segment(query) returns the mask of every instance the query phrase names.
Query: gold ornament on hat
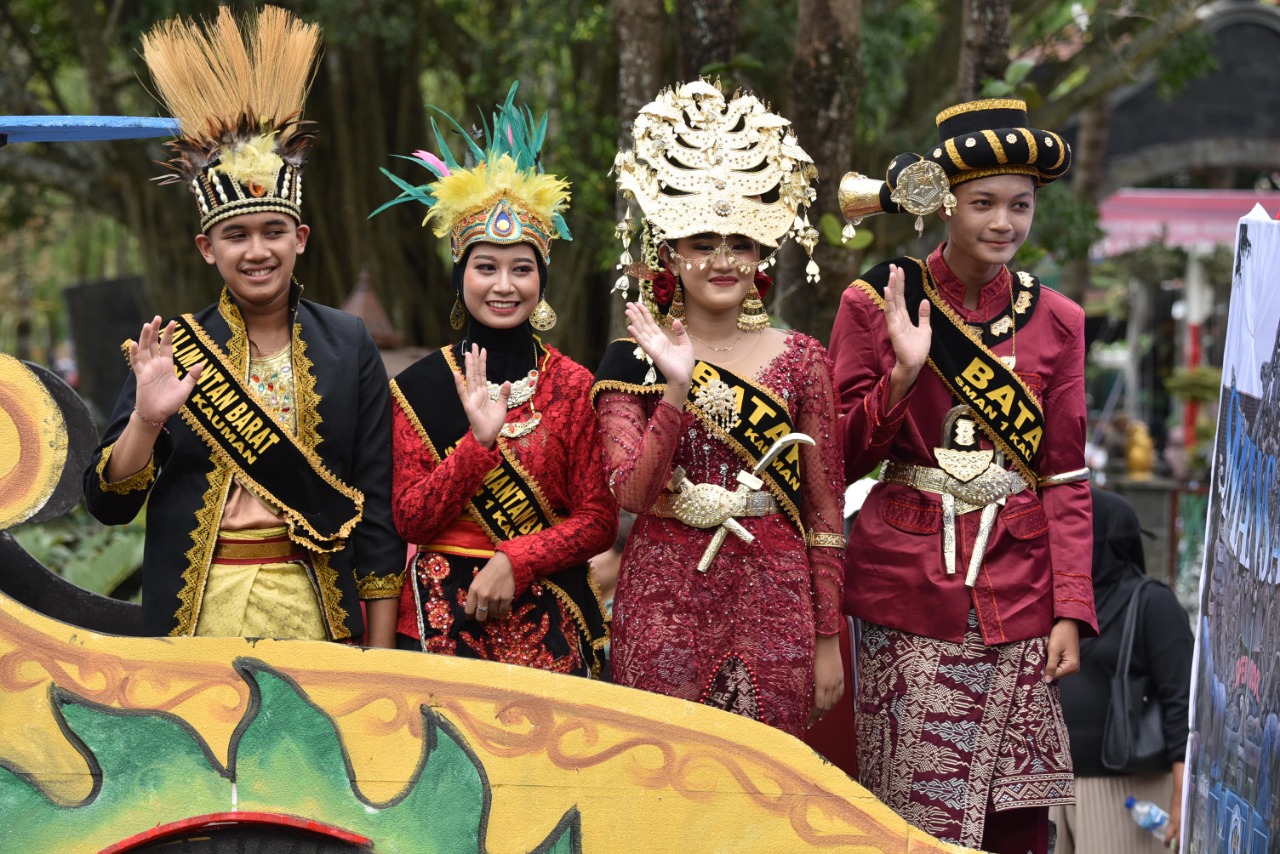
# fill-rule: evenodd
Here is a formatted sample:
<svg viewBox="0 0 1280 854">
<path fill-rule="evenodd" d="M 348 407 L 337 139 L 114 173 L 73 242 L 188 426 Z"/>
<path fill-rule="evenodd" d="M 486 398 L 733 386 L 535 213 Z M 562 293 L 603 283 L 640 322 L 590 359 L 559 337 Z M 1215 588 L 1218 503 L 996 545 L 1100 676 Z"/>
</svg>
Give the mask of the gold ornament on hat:
<svg viewBox="0 0 1280 854">
<path fill-rule="evenodd" d="M 945 171 L 939 164 L 929 160 L 921 159 L 903 169 L 899 174 L 890 199 L 908 212 L 916 215 L 915 229 L 919 235 L 924 231 L 923 215 L 932 213 L 944 207 L 949 215 L 953 213 L 956 205 L 956 199 L 950 190 L 950 184 Z"/>
<path fill-rule="evenodd" d="M 865 217 L 875 215 L 883 212 L 880 200 L 881 189 L 886 185 L 884 181 L 866 176 L 856 171 L 852 171 L 845 174 L 841 180 L 838 190 L 838 205 L 846 220 L 842 233 L 842 240 L 846 242 L 856 237 L 856 226 L 860 225 Z"/>
</svg>

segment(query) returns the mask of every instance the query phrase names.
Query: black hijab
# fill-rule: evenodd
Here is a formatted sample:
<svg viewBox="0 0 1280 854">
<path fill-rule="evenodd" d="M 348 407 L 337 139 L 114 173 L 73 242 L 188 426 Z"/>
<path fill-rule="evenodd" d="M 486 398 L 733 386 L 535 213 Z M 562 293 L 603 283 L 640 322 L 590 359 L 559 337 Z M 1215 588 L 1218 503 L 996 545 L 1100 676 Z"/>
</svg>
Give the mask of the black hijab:
<svg viewBox="0 0 1280 854">
<path fill-rule="evenodd" d="M 1135 589 L 1146 575 L 1141 529 L 1138 518 L 1131 504 L 1122 496 L 1093 487 L 1091 491 L 1093 504 L 1093 580 L 1096 610 L 1100 632 L 1106 632 L 1106 627 L 1122 617 Z"/>
<path fill-rule="evenodd" d="M 473 243 L 465 251 L 463 257 L 453 266 L 452 281 L 456 296 L 462 305 L 466 316 L 463 339 L 453 346 L 459 365 L 463 363 L 463 344 L 469 350 L 473 343 L 487 350 L 487 380 L 491 382 L 518 381 L 538 366 L 532 327 L 527 318 L 521 325 L 508 329 L 493 329 L 475 319 L 463 298 L 464 273 L 472 251 L 479 243 Z M 533 253 L 539 274 L 540 295 L 544 294 L 547 286 L 547 268 L 536 248 Z"/>
</svg>

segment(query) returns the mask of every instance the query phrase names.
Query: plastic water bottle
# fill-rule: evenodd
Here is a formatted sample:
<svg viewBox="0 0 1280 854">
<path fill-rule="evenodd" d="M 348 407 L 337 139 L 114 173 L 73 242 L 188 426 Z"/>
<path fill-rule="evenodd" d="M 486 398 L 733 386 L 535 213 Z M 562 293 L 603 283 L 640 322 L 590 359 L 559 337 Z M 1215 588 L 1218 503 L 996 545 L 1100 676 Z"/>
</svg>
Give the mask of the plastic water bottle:
<svg viewBox="0 0 1280 854">
<path fill-rule="evenodd" d="M 1149 832 L 1158 840 L 1163 843 L 1169 820 L 1169 814 L 1159 806 L 1148 801 L 1135 799 L 1132 795 L 1125 800 L 1125 806 L 1134 822 Z"/>
</svg>

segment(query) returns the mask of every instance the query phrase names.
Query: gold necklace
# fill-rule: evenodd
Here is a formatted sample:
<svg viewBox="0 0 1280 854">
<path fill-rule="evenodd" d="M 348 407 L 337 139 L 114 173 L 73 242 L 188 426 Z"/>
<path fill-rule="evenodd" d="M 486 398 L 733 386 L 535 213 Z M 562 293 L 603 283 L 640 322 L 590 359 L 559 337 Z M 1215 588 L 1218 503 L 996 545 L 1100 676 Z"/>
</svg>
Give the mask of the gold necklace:
<svg viewBox="0 0 1280 854">
<path fill-rule="evenodd" d="M 727 346 L 719 347 L 713 346 L 689 332 L 688 333 L 691 339 L 701 344 L 705 347 L 715 352 L 727 352 L 733 349 L 742 337 L 744 331 L 739 331 L 731 343 Z"/>
</svg>

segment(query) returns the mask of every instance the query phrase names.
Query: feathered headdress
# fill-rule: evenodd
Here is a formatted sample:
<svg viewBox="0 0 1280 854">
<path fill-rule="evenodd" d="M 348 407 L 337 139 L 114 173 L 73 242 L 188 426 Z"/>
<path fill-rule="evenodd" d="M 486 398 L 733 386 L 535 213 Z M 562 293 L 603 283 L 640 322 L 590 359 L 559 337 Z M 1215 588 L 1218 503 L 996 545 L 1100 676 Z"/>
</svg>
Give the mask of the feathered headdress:
<svg viewBox="0 0 1280 854">
<path fill-rule="evenodd" d="M 518 81 L 512 85 L 505 100 L 482 130 L 483 147 L 454 118 L 434 107 L 466 140 L 465 168 L 456 161 L 434 118 L 430 121 L 440 156 L 419 150 L 411 156 L 394 155 L 423 166 L 437 178 L 434 182 L 415 186 L 383 168 L 379 170 L 402 190 L 401 195 L 375 210 L 370 217 L 398 204 L 414 200 L 429 208 L 422 225 L 432 224 L 437 237 L 450 236 L 452 257 L 456 264 L 473 242 L 488 242 L 498 244 L 531 243 L 549 264 L 550 241 L 555 238 L 573 239 L 562 215 L 569 201 L 569 184 L 563 178 L 541 172 L 540 153 L 548 125 L 545 113 L 536 123 L 528 106 L 514 104 Z"/>
<path fill-rule="evenodd" d="M 158 24 L 142 38 L 143 55 L 162 103 L 179 122 L 179 136 L 168 144 L 175 154 L 168 164 L 175 172 L 161 181 L 188 183 L 200 206 L 202 232 L 228 217 L 263 211 L 284 212 L 301 222 L 301 172 L 315 132 L 299 120 L 320 51 L 321 29 L 278 7 L 266 6 L 240 24 L 225 5 L 213 21 L 198 22 L 177 17 Z"/>
</svg>

